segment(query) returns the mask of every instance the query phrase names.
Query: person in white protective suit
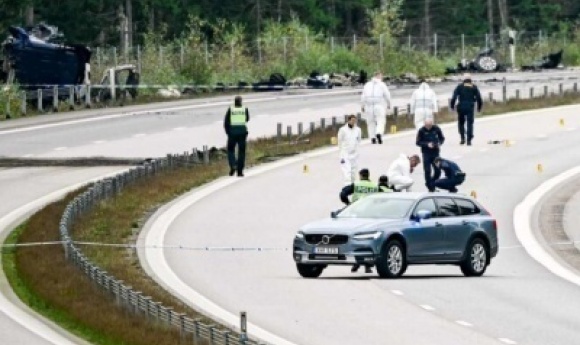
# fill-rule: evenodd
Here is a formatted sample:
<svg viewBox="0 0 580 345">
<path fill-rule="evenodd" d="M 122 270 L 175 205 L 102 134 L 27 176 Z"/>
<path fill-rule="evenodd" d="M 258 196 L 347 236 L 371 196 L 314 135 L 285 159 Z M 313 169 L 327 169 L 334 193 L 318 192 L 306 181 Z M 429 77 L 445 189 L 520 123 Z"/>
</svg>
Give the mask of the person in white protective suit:
<svg viewBox="0 0 580 345">
<path fill-rule="evenodd" d="M 387 172 L 387 176 L 393 190 L 397 192 L 404 191 L 410 191 L 412 186 L 414 182 L 411 175 L 417 165 L 421 163 L 421 158 L 417 155 L 408 156 L 402 153 L 389 167 Z"/>
<path fill-rule="evenodd" d="M 347 123 L 342 127 L 339 130 L 337 137 L 339 149 L 341 167 L 344 177 L 344 184 L 349 185 L 354 183 L 357 175 L 358 156 L 359 154 L 358 149 L 362 136 L 361 130 L 357 125 L 357 117 L 354 115 L 349 115 L 347 119 Z"/>
<path fill-rule="evenodd" d="M 386 124 L 387 109 L 390 109 L 391 105 L 391 96 L 388 87 L 382 80 L 383 77 L 381 72 L 376 72 L 374 78 L 365 84 L 361 97 L 362 109 L 367 125 L 368 135 L 371 139 L 373 144 L 377 143 L 382 144 L 382 135 L 384 135 Z"/>
<path fill-rule="evenodd" d="M 411 108 L 411 113 L 414 114 L 414 122 L 416 129 L 422 128 L 426 119 L 431 118 L 434 122 L 434 117 L 439 110 L 438 105 L 437 97 L 435 93 L 429 86 L 426 82 L 422 82 L 418 89 L 413 92 L 412 97 L 410 102 Z"/>
</svg>

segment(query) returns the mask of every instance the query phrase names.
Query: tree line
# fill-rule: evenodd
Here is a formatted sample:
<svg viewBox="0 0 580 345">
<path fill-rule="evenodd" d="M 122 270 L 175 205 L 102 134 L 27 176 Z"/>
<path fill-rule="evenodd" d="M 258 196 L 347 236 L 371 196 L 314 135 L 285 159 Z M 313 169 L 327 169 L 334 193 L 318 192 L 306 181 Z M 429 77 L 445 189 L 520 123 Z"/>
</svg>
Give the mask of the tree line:
<svg viewBox="0 0 580 345">
<path fill-rule="evenodd" d="M 473 1 L 457 0 L 236 0 L 56 0 L 47 1 L 33 0 L 0 0 L 0 24 L 3 31 L 10 25 L 25 26 L 43 22 L 59 27 L 68 40 L 91 45 L 135 45 L 141 43 L 146 32 L 160 34 L 169 39 L 177 38 L 190 29 L 191 17 L 200 18 L 208 22 L 214 22 L 219 18 L 231 25 L 242 25 L 249 36 L 258 36 L 268 22 L 284 23 L 297 18 L 304 24 L 316 32 L 339 37 L 364 36 L 369 34 L 371 10 L 384 8 L 394 5 L 399 6 L 401 19 L 406 23 L 404 34 L 421 37 L 429 37 L 436 33 L 444 35 L 482 35 L 486 33 L 496 33 L 507 27 L 522 31 L 544 30 L 550 32 L 569 30 L 576 27 L 580 18 L 580 0 L 477 0 Z M 212 31 L 201 26 L 202 34 L 211 39 Z"/>
</svg>

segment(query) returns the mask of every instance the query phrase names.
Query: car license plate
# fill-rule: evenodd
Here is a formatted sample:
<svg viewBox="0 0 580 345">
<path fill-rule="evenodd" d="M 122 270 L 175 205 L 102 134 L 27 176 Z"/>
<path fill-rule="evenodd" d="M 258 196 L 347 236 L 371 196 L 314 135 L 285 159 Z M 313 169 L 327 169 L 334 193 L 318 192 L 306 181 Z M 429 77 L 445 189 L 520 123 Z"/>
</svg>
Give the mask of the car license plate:
<svg viewBox="0 0 580 345">
<path fill-rule="evenodd" d="M 338 247 L 315 247 L 315 254 L 338 254 L 339 252 Z"/>
</svg>

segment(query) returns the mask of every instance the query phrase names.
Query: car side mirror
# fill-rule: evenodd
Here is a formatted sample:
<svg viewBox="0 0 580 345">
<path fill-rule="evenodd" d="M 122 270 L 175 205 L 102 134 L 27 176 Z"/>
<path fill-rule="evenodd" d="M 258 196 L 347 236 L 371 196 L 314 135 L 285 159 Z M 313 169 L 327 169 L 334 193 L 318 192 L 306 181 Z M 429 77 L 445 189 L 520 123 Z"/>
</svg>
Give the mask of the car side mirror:
<svg viewBox="0 0 580 345">
<path fill-rule="evenodd" d="M 416 214 L 415 218 L 418 221 L 430 219 L 432 215 L 432 212 L 427 210 L 419 210 Z"/>
</svg>

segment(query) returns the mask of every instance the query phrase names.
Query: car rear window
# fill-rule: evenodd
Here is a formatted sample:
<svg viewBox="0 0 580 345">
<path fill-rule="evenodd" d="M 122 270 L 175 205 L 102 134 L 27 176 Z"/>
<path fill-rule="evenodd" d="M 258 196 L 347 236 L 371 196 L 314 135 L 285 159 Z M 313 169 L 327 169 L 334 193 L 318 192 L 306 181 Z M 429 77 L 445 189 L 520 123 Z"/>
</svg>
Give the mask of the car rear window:
<svg viewBox="0 0 580 345">
<path fill-rule="evenodd" d="M 481 213 L 480 209 L 472 202 L 468 200 L 464 199 L 460 199 L 458 198 L 454 200 L 458 206 L 461 213 L 461 215 L 476 215 Z"/>
<path fill-rule="evenodd" d="M 439 216 L 442 217 L 451 217 L 458 216 L 461 214 L 459 208 L 455 202 L 450 198 L 438 198 L 436 199 L 439 209 Z"/>
</svg>

